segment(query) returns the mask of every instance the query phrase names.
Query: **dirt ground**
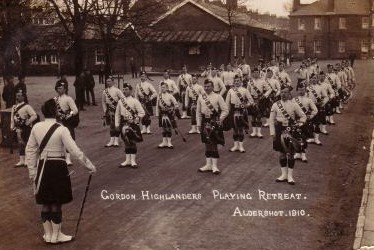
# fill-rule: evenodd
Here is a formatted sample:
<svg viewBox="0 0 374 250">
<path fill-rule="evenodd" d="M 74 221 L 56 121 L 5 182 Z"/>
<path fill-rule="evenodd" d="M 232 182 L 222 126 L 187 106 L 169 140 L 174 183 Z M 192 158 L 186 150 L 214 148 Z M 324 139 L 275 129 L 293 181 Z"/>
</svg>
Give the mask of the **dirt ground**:
<svg viewBox="0 0 374 250">
<path fill-rule="evenodd" d="M 369 154 L 370 139 L 374 117 L 374 82 L 373 61 L 358 61 L 354 64 L 358 83 L 353 98 L 340 115 L 335 115 L 336 126 L 328 126 L 329 136 L 321 136 L 322 146 L 310 145 L 308 149 L 308 164 L 297 162 L 295 169 L 296 186 L 273 181 L 279 176 L 278 155 L 272 149 L 272 142 L 267 129 L 263 129 L 265 139 L 245 138 L 246 154 L 229 153 L 228 149 L 232 146 L 232 132 L 226 132 L 226 144 L 220 151 L 219 167 L 223 173 L 219 176 L 198 173 L 197 169 L 205 164 L 204 148 L 198 135 L 185 135 L 188 141 L 184 143 L 179 136 L 173 135 L 174 150 L 160 150 L 156 148 L 161 140 L 161 132 L 153 118 L 152 135 L 144 136 L 145 141 L 139 145 L 138 162 L 140 169 L 121 169 L 117 167 L 124 159 L 124 146 L 114 149 L 103 148 L 109 137 L 108 128 L 102 126 L 102 108 L 89 106 L 86 111 L 81 112 L 81 123 L 76 131 L 78 144 L 99 169 L 93 177 L 76 241 L 65 245 L 47 246 L 42 242 L 42 228 L 39 208 L 35 204 L 26 169 L 12 168 L 18 159 L 16 154 L 9 154 L 9 148 L 0 148 L 0 194 L 1 198 L 0 209 L 0 249 L 8 250 L 49 249 L 116 249 L 164 250 L 171 249 L 190 250 L 200 249 L 219 250 L 235 249 L 252 250 L 288 249 L 307 250 L 352 250 L 358 211 L 360 206 L 365 170 Z M 63 231 L 68 235 L 74 232 L 88 176 L 86 169 L 74 161 L 72 180 L 74 201 L 63 207 Z M 46 99 L 54 96 L 54 77 L 33 77 L 27 79 L 30 102 L 40 114 L 40 104 Z M 172 200 L 142 199 L 142 191 L 154 194 L 196 194 L 195 200 Z M 136 200 L 105 199 L 111 194 L 136 195 Z M 184 134 L 189 130 L 189 120 L 182 120 L 177 123 Z M 243 194 L 247 199 L 229 199 L 231 194 Z M 96 85 L 97 100 L 101 99 L 102 85 Z M 137 80 L 125 79 L 134 84 Z M 213 195 L 221 192 L 221 198 Z M 321 62 L 323 68 L 328 62 Z M 156 83 L 161 78 L 154 77 Z M 281 210 L 285 216 L 279 216 Z M 274 216 L 265 216 L 267 212 Z"/>
</svg>

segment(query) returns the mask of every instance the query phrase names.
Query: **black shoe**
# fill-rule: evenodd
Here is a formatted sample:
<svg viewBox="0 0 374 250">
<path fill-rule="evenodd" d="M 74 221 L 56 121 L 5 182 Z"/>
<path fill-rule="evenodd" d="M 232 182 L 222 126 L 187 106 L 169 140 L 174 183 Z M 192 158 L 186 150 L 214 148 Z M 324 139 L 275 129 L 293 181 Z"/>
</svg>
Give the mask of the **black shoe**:
<svg viewBox="0 0 374 250">
<path fill-rule="evenodd" d="M 286 182 L 290 185 L 295 185 L 295 182 L 293 181 L 288 181 Z"/>
<path fill-rule="evenodd" d="M 288 182 L 288 180 L 286 179 L 281 180 L 277 179 L 274 181 L 279 183 L 284 182 Z"/>
</svg>

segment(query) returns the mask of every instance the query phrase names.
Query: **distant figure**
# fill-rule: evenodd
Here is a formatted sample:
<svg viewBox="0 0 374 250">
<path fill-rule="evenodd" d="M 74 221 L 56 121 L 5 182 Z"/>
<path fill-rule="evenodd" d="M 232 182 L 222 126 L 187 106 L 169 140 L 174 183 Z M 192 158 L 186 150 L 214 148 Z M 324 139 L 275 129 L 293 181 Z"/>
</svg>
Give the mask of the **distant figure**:
<svg viewBox="0 0 374 250">
<path fill-rule="evenodd" d="M 99 76 L 99 84 L 104 84 L 105 66 L 104 62 L 102 62 L 100 63 Z"/>
<path fill-rule="evenodd" d="M 15 86 L 15 93 L 19 92 L 19 90 L 22 90 L 22 93 L 24 93 L 25 99 L 24 101 L 27 103 L 28 102 L 27 95 L 27 88 L 25 82 L 25 76 L 19 76 L 19 81 Z"/>
<path fill-rule="evenodd" d="M 15 103 L 15 91 L 14 80 L 13 76 L 8 76 L 5 80 L 5 84 L 3 88 L 3 90 L 2 97 L 5 103 L 6 107 L 6 109 L 11 108 Z"/>
<path fill-rule="evenodd" d="M 86 100 L 87 105 L 90 105 L 90 93 L 91 95 L 92 105 L 97 106 L 95 99 L 94 86 L 95 88 L 95 81 L 92 74 L 91 74 L 90 70 L 88 70 L 86 69 L 84 73 L 85 82 L 85 86 Z"/>
<path fill-rule="evenodd" d="M 130 66 L 132 74 L 132 78 L 137 78 L 137 70 L 136 63 L 133 57 L 131 57 L 130 60 Z"/>
<path fill-rule="evenodd" d="M 76 103 L 80 111 L 84 111 L 85 95 L 84 97 L 85 85 L 85 76 L 83 72 L 76 78 L 74 84 L 76 96 Z"/>
<path fill-rule="evenodd" d="M 353 67 L 354 63 L 354 61 L 356 57 L 355 53 L 351 53 L 349 56 L 349 60 L 350 60 L 351 67 Z"/>
</svg>

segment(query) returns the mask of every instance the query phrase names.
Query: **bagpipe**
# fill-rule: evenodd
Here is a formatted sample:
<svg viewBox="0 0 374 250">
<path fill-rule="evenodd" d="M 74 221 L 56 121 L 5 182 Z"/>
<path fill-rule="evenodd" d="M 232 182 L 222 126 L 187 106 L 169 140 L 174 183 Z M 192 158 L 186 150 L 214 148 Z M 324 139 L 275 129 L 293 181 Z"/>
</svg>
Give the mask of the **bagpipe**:
<svg viewBox="0 0 374 250">
<path fill-rule="evenodd" d="M 205 116 L 203 119 L 203 126 L 201 136 L 202 142 L 208 144 L 213 143 L 223 145 L 225 144 L 224 136 L 223 131 L 224 131 L 223 126 L 220 122 L 220 117 L 219 112 L 215 111 L 209 116 Z"/>
<path fill-rule="evenodd" d="M 62 123 L 64 126 L 69 127 L 76 128 L 79 124 L 80 120 L 79 117 L 79 113 L 75 114 L 76 115 L 71 115 L 68 113 L 69 114 L 63 113 L 59 113 L 58 118 L 59 116 L 59 119 Z"/>
<path fill-rule="evenodd" d="M 297 125 L 295 121 L 291 120 L 289 123 L 281 133 L 280 140 L 281 140 L 281 144 L 283 149 L 286 154 L 292 154 L 296 152 L 301 152 L 302 149 L 305 148 L 306 144 L 302 129 L 299 125 Z"/>
<path fill-rule="evenodd" d="M 256 116 L 265 115 L 268 110 L 270 114 L 270 108 L 271 103 L 270 99 L 262 94 L 262 95 L 255 99 L 254 100 L 254 104 L 248 107 L 248 114 L 249 114 L 256 117 Z"/>
<path fill-rule="evenodd" d="M 342 102 L 346 104 L 347 102 L 348 104 L 348 101 L 352 94 L 351 89 L 350 91 L 347 87 L 343 86 L 338 90 L 339 97 Z"/>
<path fill-rule="evenodd" d="M 132 117 L 126 117 L 121 116 L 120 126 L 121 130 L 121 137 L 125 143 L 133 144 L 134 143 L 142 142 L 144 140 L 143 139 L 139 125 L 134 122 L 133 123 Z"/>
<path fill-rule="evenodd" d="M 231 107 L 229 115 L 227 116 L 223 122 L 223 129 L 224 131 L 228 131 L 233 128 L 243 127 L 245 129 L 246 133 L 248 133 L 249 125 L 248 114 L 248 110 L 243 103 L 239 105 L 237 104 L 231 104 Z"/>
</svg>

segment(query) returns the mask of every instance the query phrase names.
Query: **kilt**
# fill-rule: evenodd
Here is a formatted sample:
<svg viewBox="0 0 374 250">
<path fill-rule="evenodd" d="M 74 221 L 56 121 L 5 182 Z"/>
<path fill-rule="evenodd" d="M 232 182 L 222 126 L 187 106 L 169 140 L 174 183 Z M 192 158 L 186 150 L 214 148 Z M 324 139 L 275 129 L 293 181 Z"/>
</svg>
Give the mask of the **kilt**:
<svg viewBox="0 0 374 250">
<path fill-rule="evenodd" d="M 214 123 L 213 120 L 214 119 L 202 117 L 201 128 L 201 139 L 202 143 L 209 144 L 217 144 L 224 145 L 225 143 L 223 131 L 223 127 L 212 127 L 211 124 Z"/>
<path fill-rule="evenodd" d="M 275 137 L 273 141 L 273 148 L 274 150 L 285 154 L 288 153 L 292 154 L 300 150 L 294 145 L 299 144 L 298 140 L 294 138 L 290 138 L 285 140 L 285 145 L 289 148 L 291 152 L 286 152 L 286 151 L 282 144 L 281 139 L 282 132 L 286 129 L 287 129 L 287 126 L 283 126 L 282 123 L 276 122 L 275 127 Z"/>
<path fill-rule="evenodd" d="M 334 114 L 335 112 L 336 105 L 333 100 L 331 100 L 327 102 L 325 106 L 325 112 L 326 116 L 330 116 Z"/>
<path fill-rule="evenodd" d="M 35 195 L 37 205 L 38 204 L 65 204 L 71 202 L 73 198 L 72 193 L 70 177 L 65 159 L 59 158 L 54 159 L 50 158 L 46 160 L 45 164 L 44 163 L 45 160 L 40 160 L 38 164 L 37 177 L 35 181 L 36 187 L 39 179 L 40 179 L 40 185 L 38 191 Z M 41 176 L 43 165 L 44 164 L 44 169 Z"/>
<path fill-rule="evenodd" d="M 171 128 L 170 126 L 171 124 L 172 128 L 176 128 L 177 126 L 176 122 L 175 117 L 174 115 L 168 112 L 161 112 L 159 116 L 159 127 L 166 128 Z M 166 124 L 164 123 L 162 118 L 166 116 L 170 121 L 170 124 Z"/>
<path fill-rule="evenodd" d="M 145 110 L 146 114 L 150 116 L 153 116 L 154 115 L 153 110 L 153 105 L 151 101 L 143 103 Z"/>
<path fill-rule="evenodd" d="M 235 128 L 236 127 L 240 128 L 249 129 L 249 125 L 248 112 L 246 108 L 236 108 L 235 105 L 231 104 L 231 107 L 230 112 L 226 119 L 227 119 L 227 124 L 223 127 L 231 128 Z M 227 130 L 224 128 L 225 132 Z"/>
<path fill-rule="evenodd" d="M 196 114 L 197 100 L 195 99 L 194 101 L 193 99 L 189 97 L 189 103 L 187 109 L 187 114 L 188 116 L 192 116 L 193 114 L 194 113 Z M 195 112 L 194 112 L 191 111 L 192 107 L 195 109 Z"/>
<path fill-rule="evenodd" d="M 32 128 L 29 126 L 22 126 L 21 129 L 21 137 L 24 142 L 27 143 L 31 133 Z"/>
<path fill-rule="evenodd" d="M 143 140 L 143 139 L 139 125 L 134 123 L 130 123 L 129 125 L 128 123 L 128 128 L 122 127 L 121 132 L 121 136 L 122 140 L 126 143 L 135 143 L 142 142 Z"/>
</svg>

